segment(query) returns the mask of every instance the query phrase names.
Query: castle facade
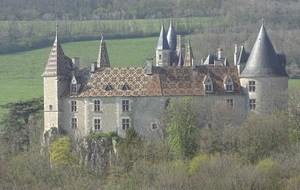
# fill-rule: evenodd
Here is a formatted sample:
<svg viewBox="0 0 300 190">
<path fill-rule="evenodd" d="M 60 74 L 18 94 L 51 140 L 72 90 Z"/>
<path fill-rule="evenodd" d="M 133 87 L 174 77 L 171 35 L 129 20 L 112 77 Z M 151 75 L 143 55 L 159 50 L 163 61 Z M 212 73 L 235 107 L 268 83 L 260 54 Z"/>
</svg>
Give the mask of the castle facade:
<svg viewBox="0 0 300 190">
<path fill-rule="evenodd" d="M 222 49 L 218 49 L 217 55 L 209 54 L 205 60 L 200 63 L 195 62 L 190 40 L 185 48 L 184 36 L 177 35 L 171 21 L 167 34 L 162 25 L 156 49 L 155 64 L 152 59 L 147 59 L 146 67 L 112 67 L 109 58 L 106 43 L 102 37 L 100 44 L 97 62 L 93 62 L 89 68 L 79 68 L 79 58 L 71 59 L 65 55 L 58 39 L 57 34 L 43 74 L 44 82 L 44 129 L 46 134 L 54 127 L 64 131 L 76 138 L 81 138 L 93 132 L 117 132 L 119 136 L 124 136 L 127 129 L 132 126 L 137 130 L 139 134 L 146 137 L 155 138 L 162 135 L 164 111 L 168 105 L 170 98 L 187 96 L 192 97 L 199 107 L 205 111 L 207 105 L 212 105 L 217 102 L 226 104 L 229 112 L 235 110 L 236 117 L 242 118 L 249 113 L 264 114 L 276 107 L 279 102 L 282 107 L 286 103 L 285 99 L 288 83 L 288 76 L 285 70 L 286 59 L 284 54 L 277 54 L 269 38 L 264 25 L 262 25 L 252 50 L 249 54 L 242 46 L 239 50 L 236 46 L 232 65 L 222 54 Z"/>
</svg>

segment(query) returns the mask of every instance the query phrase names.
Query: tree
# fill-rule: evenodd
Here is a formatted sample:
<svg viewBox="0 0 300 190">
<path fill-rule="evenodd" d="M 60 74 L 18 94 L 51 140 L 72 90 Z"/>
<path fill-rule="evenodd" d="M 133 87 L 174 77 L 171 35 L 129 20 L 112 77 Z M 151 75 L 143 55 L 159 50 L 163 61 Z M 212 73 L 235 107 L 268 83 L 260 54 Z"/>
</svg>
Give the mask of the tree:
<svg viewBox="0 0 300 190">
<path fill-rule="evenodd" d="M 196 118 L 197 116 L 192 98 L 188 97 L 182 98 L 172 98 L 166 111 L 167 123 L 166 122 L 167 128 L 169 145 L 172 151 L 174 156 L 178 158 L 190 158 L 194 156 L 196 152 L 197 148 L 196 137 L 196 129 L 197 131 Z"/>
<path fill-rule="evenodd" d="M 51 147 L 50 160 L 54 167 L 69 166 L 78 166 L 79 160 L 71 151 L 71 145 L 70 138 L 65 136 L 61 137 L 60 137 L 55 140 L 51 142 Z"/>
<path fill-rule="evenodd" d="M 10 110 L 4 117 L 1 123 L 5 127 L 4 132 L 2 139 L 3 143 L 10 147 L 9 150 L 13 152 L 28 150 L 30 147 L 30 126 L 29 122 L 30 118 L 34 119 L 37 118 L 41 118 L 43 107 L 43 98 L 35 98 L 27 101 L 23 101 L 15 103 L 9 103 L 1 106 L 1 107 Z"/>
<path fill-rule="evenodd" d="M 136 130 L 131 126 L 126 130 L 125 138 L 121 141 L 121 142 L 118 148 L 118 150 L 122 164 L 126 171 L 129 171 L 132 167 L 135 161 L 137 161 L 139 157 L 140 151 L 141 146 L 142 148 L 142 140 L 139 136 Z"/>
<path fill-rule="evenodd" d="M 265 116 L 253 115 L 249 115 L 243 124 L 242 124 L 239 138 L 240 144 L 240 151 L 243 156 L 251 163 L 256 163 L 260 160 L 267 157 L 280 146 L 284 146 L 289 142 L 288 135 L 288 129 L 287 125 L 288 121 L 288 116 L 278 113 L 274 113 L 271 115 Z"/>
</svg>

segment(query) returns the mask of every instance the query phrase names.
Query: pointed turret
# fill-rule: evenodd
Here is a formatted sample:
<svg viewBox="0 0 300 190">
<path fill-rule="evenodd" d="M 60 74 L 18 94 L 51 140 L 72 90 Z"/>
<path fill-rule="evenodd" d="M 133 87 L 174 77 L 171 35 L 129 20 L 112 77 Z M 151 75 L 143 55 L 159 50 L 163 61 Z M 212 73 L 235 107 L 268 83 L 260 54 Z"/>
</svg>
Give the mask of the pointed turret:
<svg viewBox="0 0 300 190">
<path fill-rule="evenodd" d="M 104 67 L 110 67 L 110 63 L 108 54 L 105 41 L 104 40 L 103 35 L 100 42 L 100 45 L 98 57 L 97 64 L 97 68 Z"/>
<path fill-rule="evenodd" d="M 156 50 L 156 66 L 162 67 L 162 66 L 166 67 L 171 65 L 170 62 L 170 48 L 168 44 L 167 37 L 165 30 L 163 25 L 162 25 L 160 34 Z"/>
<path fill-rule="evenodd" d="M 43 75 L 44 77 L 47 76 L 65 76 L 70 74 L 70 70 L 72 66 L 72 60 L 66 56 L 65 55 L 60 43 L 58 39 L 58 26 L 56 26 L 56 33 L 55 40 L 53 44 L 52 49 L 49 56 Z"/>
<path fill-rule="evenodd" d="M 176 50 L 177 40 L 176 33 L 172 23 L 172 19 L 170 19 L 170 25 L 167 35 L 167 40 L 170 50 L 174 50 L 174 51 Z"/>
<path fill-rule="evenodd" d="M 194 58 L 192 49 L 191 44 L 189 39 L 188 44 L 187 50 L 185 58 L 185 62 L 184 66 L 192 67 L 193 65 L 193 60 Z"/>
<path fill-rule="evenodd" d="M 241 74 L 241 77 L 254 77 L 275 76 L 282 76 L 286 77 L 288 76 L 280 61 L 276 52 L 271 42 L 263 24 L 262 24 L 261 28 L 250 55 L 245 67 Z"/>
<path fill-rule="evenodd" d="M 162 25 L 160 34 L 156 50 L 169 50 L 170 48 L 168 44 L 167 38 L 167 34 L 166 33 L 163 25 Z"/>
</svg>

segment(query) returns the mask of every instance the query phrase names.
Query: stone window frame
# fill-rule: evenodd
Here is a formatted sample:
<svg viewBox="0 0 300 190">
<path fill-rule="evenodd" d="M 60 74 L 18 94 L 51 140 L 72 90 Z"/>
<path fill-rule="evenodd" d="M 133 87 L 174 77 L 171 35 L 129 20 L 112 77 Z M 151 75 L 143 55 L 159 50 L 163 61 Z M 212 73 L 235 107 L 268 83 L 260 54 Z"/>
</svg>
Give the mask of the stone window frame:
<svg viewBox="0 0 300 190">
<path fill-rule="evenodd" d="M 72 100 L 70 103 L 70 106 L 71 112 L 77 112 L 78 111 L 77 106 L 77 101 L 76 100 Z"/>
<path fill-rule="evenodd" d="M 121 100 L 122 110 L 124 112 L 128 112 L 130 109 L 130 100 L 128 99 L 123 99 Z"/>
<path fill-rule="evenodd" d="M 99 99 L 94 99 L 93 102 L 94 108 L 94 112 L 101 112 L 102 111 L 101 107 L 102 109 L 102 101 Z"/>
<path fill-rule="evenodd" d="M 224 89 L 225 87 L 226 92 L 234 92 L 234 84 L 232 79 L 230 75 L 226 78 L 224 85 Z"/>
<path fill-rule="evenodd" d="M 248 82 L 248 86 L 249 92 L 255 92 L 256 90 L 256 82 L 252 80 Z"/>
<path fill-rule="evenodd" d="M 94 124 L 93 122 L 94 130 L 95 131 L 100 131 L 101 130 L 102 122 L 101 118 L 94 118 Z"/>
<path fill-rule="evenodd" d="M 122 118 L 122 124 L 121 122 L 122 128 L 122 130 L 127 130 L 130 126 L 130 118 Z"/>
<path fill-rule="evenodd" d="M 208 75 L 207 75 L 204 81 L 204 87 L 205 93 L 213 93 L 213 82 L 210 76 Z"/>
<path fill-rule="evenodd" d="M 256 109 L 256 99 L 249 99 L 249 108 L 252 112 L 253 111 Z"/>
<path fill-rule="evenodd" d="M 72 130 L 73 129 L 77 129 L 78 125 L 78 122 L 77 117 L 72 117 L 70 120 Z"/>
</svg>

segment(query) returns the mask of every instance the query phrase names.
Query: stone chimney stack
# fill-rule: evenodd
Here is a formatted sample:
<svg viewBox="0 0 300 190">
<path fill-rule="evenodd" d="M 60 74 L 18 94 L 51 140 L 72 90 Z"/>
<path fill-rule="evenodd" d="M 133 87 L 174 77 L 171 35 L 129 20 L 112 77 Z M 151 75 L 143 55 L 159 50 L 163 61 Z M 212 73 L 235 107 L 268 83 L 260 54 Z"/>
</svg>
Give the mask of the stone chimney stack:
<svg viewBox="0 0 300 190">
<path fill-rule="evenodd" d="M 95 72 L 97 64 L 97 62 L 92 62 L 91 64 L 91 68 L 90 72 L 93 73 Z"/>
<path fill-rule="evenodd" d="M 234 66 L 237 66 L 237 54 L 238 48 L 236 43 L 235 45 L 234 58 Z"/>
<path fill-rule="evenodd" d="M 153 73 L 153 59 L 151 58 L 149 58 L 145 61 L 147 61 L 146 66 L 146 74 L 148 75 L 152 75 Z"/>
<path fill-rule="evenodd" d="M 218 60 L 221 60 L 222 59 L 222 55 L 223 49 L 222 48 L 218 48 Z"/>
</svg>

